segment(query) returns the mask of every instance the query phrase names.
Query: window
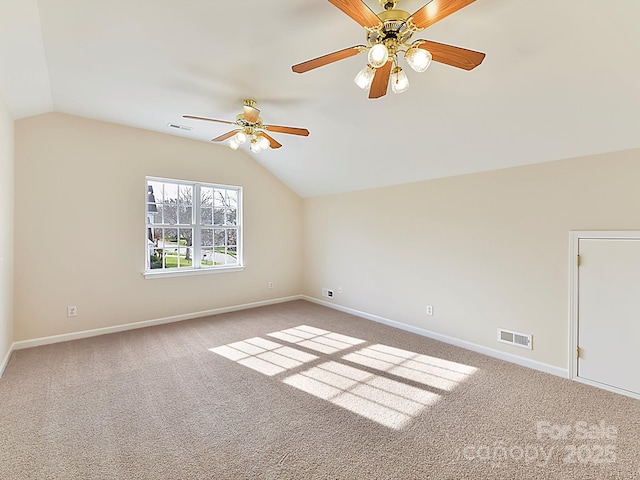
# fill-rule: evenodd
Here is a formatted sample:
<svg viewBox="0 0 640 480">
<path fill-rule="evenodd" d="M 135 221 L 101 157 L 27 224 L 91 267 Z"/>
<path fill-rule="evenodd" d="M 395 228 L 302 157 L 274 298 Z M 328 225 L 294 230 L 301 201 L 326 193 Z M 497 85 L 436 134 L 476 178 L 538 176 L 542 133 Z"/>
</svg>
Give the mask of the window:
<svg viewBox="0 0 640 480">
<path fill-rule="evenodd" d="M 241 255 L 241 187 L 226 186 L 147 177 L 146 185 L 147 191 L 146 214 L 147 247 L 146 252 L 146 273 L 160 273 L 165 272 L 219 270 L 242 266 Z"/>
</svg>

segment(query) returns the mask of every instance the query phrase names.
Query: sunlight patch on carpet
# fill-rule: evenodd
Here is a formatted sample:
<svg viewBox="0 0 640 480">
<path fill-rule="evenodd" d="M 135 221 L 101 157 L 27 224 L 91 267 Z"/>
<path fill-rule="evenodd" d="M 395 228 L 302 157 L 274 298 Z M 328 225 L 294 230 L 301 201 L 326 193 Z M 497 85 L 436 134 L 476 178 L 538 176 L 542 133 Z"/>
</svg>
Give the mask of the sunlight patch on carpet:
<svg viewBox="0 0 640 480">
<path fill-rule="evenodd" d="M 229 359 L 235 361 L 240 364 L 269 376 L 276 375 L 290 369 L 292 369 L 318 358 L 317 356 L 265 339 L 258 337 L 225 345 L 210 349 L 210 351 Z"/>
<path fill-rule="evenodd" d="M 365 342 L 364 340 L 359 339 L 312 327 L 305 325 L 301 325 L 296 327 L 268 334 L 268 336 L 296 344 L 321 353 L 330 354 L 340 351 Z"/>
<path fill-rule="evenodd" d="M 432 387 L 442 390 L 450 391 L 469 376 L 475 372 L 476 368 L 465 365 L 400 349 L 377 344 L 367 347 L 341 357 L 345 360 L 385 372 Z"/>
<path fill-rule="evenodd" d="M 283 382 L 390 428 L 400 429 L 427 406 L 438 401 L 440 395 L 340 363 L 331 361 L 285 378 Z"/>
<path fill-rule="evenodd" d="M 366 345 L 364 340 L 305 325 L 266 334 L 271 339 L 256 337 L 212 348 L 210 351 L 270 377 L 283 374 L 282 382 L 391 429 L 401 429 L 426 408 L 436 403 L 444 395 L 476 372 L 477 368 L 455 362 L 381 344 Z M 294 346 L 286 345 L 271 340 L 276 339 Z"/>
</svg>

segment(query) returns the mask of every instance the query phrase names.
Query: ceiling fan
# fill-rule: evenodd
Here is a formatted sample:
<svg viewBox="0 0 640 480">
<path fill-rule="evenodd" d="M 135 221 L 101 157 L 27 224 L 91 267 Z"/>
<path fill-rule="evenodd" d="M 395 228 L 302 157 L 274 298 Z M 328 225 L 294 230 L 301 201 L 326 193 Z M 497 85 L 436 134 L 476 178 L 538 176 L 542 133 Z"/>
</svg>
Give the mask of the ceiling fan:
<svg viewBox="0 0 640 480">
<path fill-rule="evenodd" d="M 357 45 L 322 56 L 293 66 L 292 70 L 299 74 L 368 51 L 368 63 L 357 75 L 354 82 L 363 89 L 369 89 L 369 98 L 378 98 L 386 95 L 390 78 L 392 89 L 395 93 L 400 93 L 408 89 L 408 78 L 398 63 L 398 53 L 403 52 L 406 61 L 416 72 L 423 72 L 429 65 L 431 60 L 466 70 L 471 70 L 482 63 L 486 54 L 450 45 L 420 39 L 409 43 L 414 33 L 423 30 L 475 1 L 476 0 L 433 0 L 412 14 L 395 8 L 400 0 L 379 0 L 380 4 L 385 10 L 377 15 L 361 0 L 330 0 L 328 1 L 365 28 L 367 45 Z"/>
<path fill-rule="evenodd" d="M 267 148 L 277 149 L 282 146 L 279 142 L 266 133 L 266 131 L 304 136 L 309 136 L 309 130 L 302 128 L 271 125 L 265 125 L 260 115 L 260 110 L 256 108 L 256 100 L 246 99 L 243 103 L 243 113 L 238 114 L 234 122 L 190 115 L 184 115 L 183 118 L 222 123 L 240 127 L 212 139 L 213 142 L 220 142 L 229 139 L 229 147 L 235 150 L 242 144 L 248 140 L 250 143 L 250 149 L 255 153 Z"/>
</svg>

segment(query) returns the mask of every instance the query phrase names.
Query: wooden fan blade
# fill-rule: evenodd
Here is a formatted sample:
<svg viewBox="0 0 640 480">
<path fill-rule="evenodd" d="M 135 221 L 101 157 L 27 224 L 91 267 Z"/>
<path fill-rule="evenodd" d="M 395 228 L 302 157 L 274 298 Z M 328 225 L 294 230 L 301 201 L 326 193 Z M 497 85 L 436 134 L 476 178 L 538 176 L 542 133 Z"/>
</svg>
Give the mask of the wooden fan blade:
<svg viewBox="0 0 640 480">
<path fill-rule="evenodd" d="M 466 70 L 471 70 L 481 64 L 486 55 L 483 53 L 441 43 L 429 41 L 425 41 L 418 46 L 430 52 L 434 61 Z"/>
<path fill-rule="evenodd" d="M 407 23 L 412 23 L 419 31 L 432 25 L 475 1 L 476 0 L 432 0 L 432 1 L 414 13 L 407 21 Z"/>
<path fill-rule="evenodd" d="M 275 149 L 282 147 L 282 145 L 269 135 L 267 133 L 263 132 L 261 132 L 260 135 L 261 135 L 268 139 L 270 143 L 270 148 Z"/>
<path fill-rule="evenodd" d="M 379 98 L 386 95 L 388 87 L 391 70 L 393 62 L 390 60 L 384 65 L 376 70 L 370 89 L 369 98 Z"/>
<path fill-rule="evenodd" d="M 290 134 L 304 136 L 309 136 L 309 131 L 303 128 L 291 127 L 272 125 L 264 125 L 263 128 L 270 131 L 274 132 Z"/>
<path fill-rule="evenodd" d="M 235 124 L 235 122 L 233 122 L 222 120 L 214 119 L 205 117 L 201 117 L 188 115 L 183 115 L 183 118 L 190 119 L 202 120 L 207 121 L 222 123 L 227 124 Z"/>
<path fill-rule="evenodd" d="M 243 106 L 244 112 L 244 116 L 247 121 L 251 123 L 255 123 L 257 120 L 259 116 L 260 110 L 254 107 L 253 107 L 245 105 Z"/>
<path fill-rule="evenodd" d="M 220 142 L 225 140 L 231 137 L 241 130 L 237 129 L 239 130 L 233 130 L 219 136 L 211 140 L 213 142 Z"/>
<path fill-rule="evenodd" d="M 361 0 L 330 0 L 328 1 L 338 8 L 362 26 L 370 28 L 381 27 L 382 23 L 379 17 Z"/>
<path fill-rule="evenodd" d="M 367 48 L 364 46 L 360 45 L 351 47 L 325 55 L 299 64 L 293 66 L 292 69 L 294 73 L 303 73 L 316 68 L 341 60 L 357 55 Z"/>
</svg>

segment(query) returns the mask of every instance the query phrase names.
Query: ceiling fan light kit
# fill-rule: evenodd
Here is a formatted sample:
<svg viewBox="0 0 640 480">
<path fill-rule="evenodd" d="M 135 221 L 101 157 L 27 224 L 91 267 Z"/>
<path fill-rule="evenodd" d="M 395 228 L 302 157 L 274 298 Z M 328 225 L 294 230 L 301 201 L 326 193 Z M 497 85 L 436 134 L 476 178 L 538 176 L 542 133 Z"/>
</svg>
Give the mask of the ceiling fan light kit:
<svg viewBox="0 0 640 480">
<path fill-rule="evenodd" d="M 368 58 L 369 64 L 374 68 L 379 68 L 386 64 L 388 60 L 389 56 L 389 51 L 384 43 L 377 43 L 371 47 L 368 54 Z"/>
<path fill-rule="evenodd" d="M 354 81 L 358 86 L 364 90 L 368 90 L 370 87 L 374 77 L 375 73 L 375 69 L 369 64 L 368 64 L 355 76 Z"/>
<path fill-rule="evenodd" d="M 424 72 L 428 68 L 431 63 L 432 59 L 432 54 L 428 50 L 420 48 L 416 45 L 413 45 L 410 49 L 405 52 L 405 59 L 411 68 L 415 71 L 419 73 Z"/>
<path fill-rule="evenodd" d="M 183 118 L 235 125 L 240 128 L 232 130 L 213 139 L 210 141 L 219 142 L 229 139 L 228 144 L 231 149 L 236 150 L 242 145 L 249 141 L 249 147 L 252 152 L 257 153 L 267 148 L 276 149 L 283 146 L 265 131 L 303 136 L 309 136 L 309 131 L 303 128 L 272 125 L 265 125 L 260 115 L 260 110 L 256 108 L 256 100 L 248 99 L 243 102 L 243 113 L 238 114 L 234 122 L 190 115 L 184 115 Z"/>
<path fill-rule="evenodd" d="M 402 93 L 408 89 L 409 85 L 408 78 L 405 72 L 397 65 L 393 70 L 391 74 L 391 85 L 393 93 Z"/>
<path fill-rule="evenodd" d="M 393 93 L 401 93 L 407 90 L 409 85 L 408 77 L 398 63 L 398 55 L 402 53 L 408 65 L 416 72 L 423 73 L 433 61 L 468 70 L 475 68 L 484 60 L 485 54 L 462 48 L 425 40 L 410 41 L 413 34 L 430 26 L 475 1 L 476 0 L 433 0 L 412 14 L 396 8 L 400 0 L 378 0 L 384 12 L 376 14 L 361 0 L 327 0 L 365 28 L 367 44 L 351 47 L 292 66 L 294 73 L 302 73 L 367 51 L 368 64 L 355 76 L 354 81 L 361 89 L 369 90 L 369 98 L 379 98 L 386 95 L 390 82 Z"/>
</svg>

